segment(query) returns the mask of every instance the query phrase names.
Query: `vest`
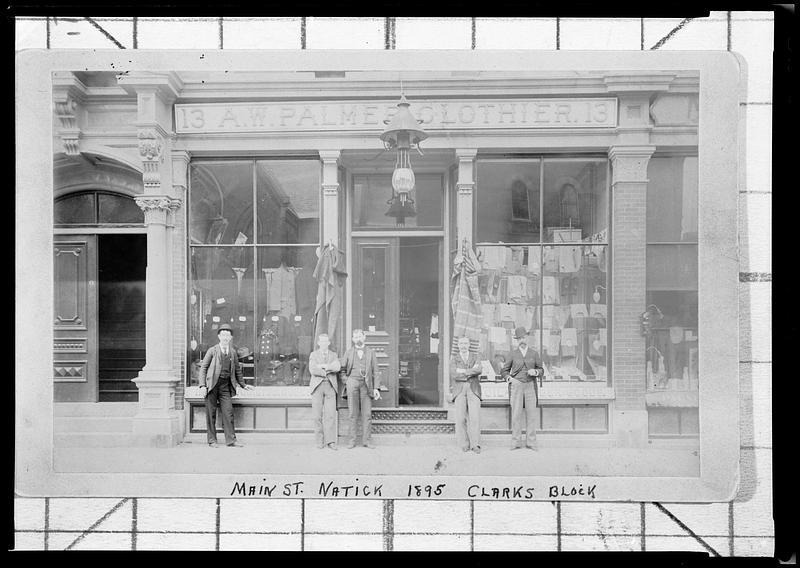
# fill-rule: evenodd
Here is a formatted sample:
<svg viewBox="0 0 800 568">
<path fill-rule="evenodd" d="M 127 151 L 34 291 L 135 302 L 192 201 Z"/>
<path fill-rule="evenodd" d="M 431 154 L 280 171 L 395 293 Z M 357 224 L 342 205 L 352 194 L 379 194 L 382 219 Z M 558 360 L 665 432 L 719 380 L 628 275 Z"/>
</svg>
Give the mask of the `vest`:
<svg viewBox="0 0 800 568">
<path fill-rule="evenodd" d="M 362 358 L 359 358 L 358 355 L 357 350 L 354 350 L 354 360 L 352 369 L 351 376 L 356 377 L 365 377 L 366 373 L 366 359 L 367 357 L 366 350 L 364 350 Z"/>
<path fill-rule="evenodd" d="M 221 353 L 220 356 L 221 369 L 220 372 L 220 378 L 225 378 L 230 379 L 231 375 L 230 371 L 231 365 L 230 347 L 229 347 L 227 356 L 223 351 L 222 353 L 222 348 L 220 348 Z"/>
</svg>

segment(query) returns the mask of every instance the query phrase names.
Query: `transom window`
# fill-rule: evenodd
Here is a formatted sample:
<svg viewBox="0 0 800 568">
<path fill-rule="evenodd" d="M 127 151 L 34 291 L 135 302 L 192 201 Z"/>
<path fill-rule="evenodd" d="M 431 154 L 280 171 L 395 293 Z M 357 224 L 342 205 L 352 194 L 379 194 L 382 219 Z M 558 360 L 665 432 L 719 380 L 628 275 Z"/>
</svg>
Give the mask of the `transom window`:
<svg viewBox="0 0 800 568">
<path fill-rule="evenodd" d="M 98 190 L 74 192 L 54 200 L 54 223 L 56 227 L 60 226 L 110 224 L 144 224 L 144 213 L 130 196 Z"/>
</svg>

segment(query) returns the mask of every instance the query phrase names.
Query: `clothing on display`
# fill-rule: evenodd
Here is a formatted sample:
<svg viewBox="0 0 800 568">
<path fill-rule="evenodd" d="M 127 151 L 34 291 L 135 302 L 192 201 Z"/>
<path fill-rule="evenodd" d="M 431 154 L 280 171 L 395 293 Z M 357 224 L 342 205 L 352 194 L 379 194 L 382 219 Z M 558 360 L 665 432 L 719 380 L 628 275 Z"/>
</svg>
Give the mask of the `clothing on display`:
<svg viewBox="0 0 800 568">
<path fill-rule="evenodd" d="M 430 344 L 429 342 L 430 353 L 438 353 L 439 341 L 439 319 L 438 314 L 432 314 L 431 318 L 430 329 Z"/>
<path fill-rule="evenodd" d="M 570 273 L 577 272 L 581 265 L 581 247 L 575 246 L 563 246 L 558 247 L 559 253 L 559 271 L 563 273 Z"/>
<path fill-rule="evenodd" d="M 570 307 L 571 317 L 575 318 L 582 317 L 589 317 L 589 315 L 586 304 L 571 304 Z"/>
<path fill-rule="evenodd" d="M 559 357 L 559 352 L 561 339 L 560 332 L 555 330 L 545 330 L 543 339 L 545 340 L 545 350 L 548 355 L 552 357 Z"/>
<path fill-rule="evenodd" d="M 265 276 L 266 287 L 266 309 L 269 311 L 276 311 L 285 317 L 289 317 L 297 313 L 295 281 L 297 274 L 301 269 L 292 267 L 287 267 L 283 264 L 277 268 L 266 268 L 262 269 Z"/>
<path fill-rule="evenodd" d="M 543 250 L 543 261 L 544 271 L 549 272 L 559 272 L 559 261 L 557 256 L 557 252 L 554 247 L 545 247 Z"/>
<path fill-rule="evenodd" d="M 528 248 L 528 263 L 527 268 L 528 272 L 532 274 L 537 275 L 541 274 L 540 257 L 540 247 L 530 246 Z"/>
<path fill-rule="evenodd" d="M 560 304 L 560 297 L 558 279 L 552 276 L 544 276 L 542 279 L 543 296 L 542 300 L 543 304 Z"/>
<path fill-rule="evenodd" d="M 514 321 L 516 313 L 516 306 L 508 303 L 504 303 L 499 305 L 500 309 L 500 321 Z"/>
<path fill-rule="evenodd" d="M 528 299 L 528 277 L 516 275 L 511 275 L 507 277 L 508 282 L 507 287 L 507 300 L 509 303 L 522 304 L 526 303 Z"/>
<path fill-rule="evenodd" d="M 565 357 L 572 357 L 576 356 L 577 338 L 577 330 L 574 328 L 563 328 L 561 331 L 561 354 Z"/>
</svg>

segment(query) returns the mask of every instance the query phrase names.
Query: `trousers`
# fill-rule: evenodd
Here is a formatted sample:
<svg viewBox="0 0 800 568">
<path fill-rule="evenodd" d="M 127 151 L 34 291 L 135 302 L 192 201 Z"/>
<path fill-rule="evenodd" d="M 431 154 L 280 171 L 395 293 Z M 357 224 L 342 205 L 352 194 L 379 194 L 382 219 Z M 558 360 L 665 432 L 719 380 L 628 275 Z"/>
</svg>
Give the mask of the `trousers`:
<svg viewBox="0 0 800 568">
<path fill-rule="evenodd" d="M 312 408 L 312 413 L 314 424 L 315 438 L 317 445 L 325 445 L 337 442 L 336 419 L 336 392 L 328 380 L 323 380 L 314 390 L 311 396 Z"/>
<path fill-rule="evenodd" d="M 512 445 L 520 447 L 527 445 L 532 446 L 536 444 L 537 408 L 537 401 L 534 381 L 524 382 L 512 377 L 510 381 L 510 395 L 512 430 Z M 526 440 L 522 436 L 523 427 L 526 431 Z"/>
<path fill-rule="evenodd" d="M 480 446 L 480 415 L 481 401 L 475 393 L 467 386 L 466 386 L 454 401 L 456 437 L 459 445 L 462 449 L 473 449 Z"/>
<path fill-rule="evenodd" d="M 226 445 L 233 444 L 236 440 L 234 421 L 234 414 L 232 400 L 232 386 L 229 378 L 227 379 L 220 378 L 219 382 L 208 392 L 205 399 L 207 432 L 207 439 L 208 443 L 216 443 L 216 426 L 217 406 L 219 405 Z"/>
<path fill-rule="evenodd" d="M 369 390 L 364 379 L 359 379 L 352 377 L 347 377 L 346 386 L 348 397 L 348 404 L 351 442 L 355 443 L 358 438 L 358 420 L 360 412 L 362 425 L 362 444 L 367 444 L 371 438 L 371 417 L 372 401 Z"/>
</svg>

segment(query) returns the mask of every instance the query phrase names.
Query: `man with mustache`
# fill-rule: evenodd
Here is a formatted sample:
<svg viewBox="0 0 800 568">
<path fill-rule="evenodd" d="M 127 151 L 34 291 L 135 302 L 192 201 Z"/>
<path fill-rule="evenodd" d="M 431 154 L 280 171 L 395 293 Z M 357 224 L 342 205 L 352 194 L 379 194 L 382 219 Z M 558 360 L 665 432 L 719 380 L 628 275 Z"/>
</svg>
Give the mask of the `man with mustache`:
<svg viewBox="0 0 800 568">
<path fill-rule="evenodd" d="M 380 383 L 378 364 L 374 351 L 365 345 L 366 337 L 362 329 L 355 329 L 352 334 L 353 347 L 349 348 L 340 362 L 346 381 L 351 439 L 347 447 L 351 449 L 355 447 L 358 436 L 358 419 L 360 414 L 362 425 L 362 445 L 368 448 L 375 448 L 371 441 L 371 419 L 372 399 L 379 400 L 381 396 L 379 391 Z"/>
<path fill-rule="evenodd" d="M 511 449 L 515 450 L 526 446 L 534 451 L 538 450 L 536 438 L 536 431 L 538 395 L 538 382 L 544 374 L 540 354 L 528 346 L 526 341 L 527 333 L 525 327 L 519 327 L 515 330 L 513 339 L 516 346 L 512 351 L 508 361 L 504 365 L 501 370 L 501 374 L 509 383 L 512 420 L 512 444 Z M 522 430 L 524 426 L 526 433 L 526 438 L 522 439 Z"/>
</svg>

